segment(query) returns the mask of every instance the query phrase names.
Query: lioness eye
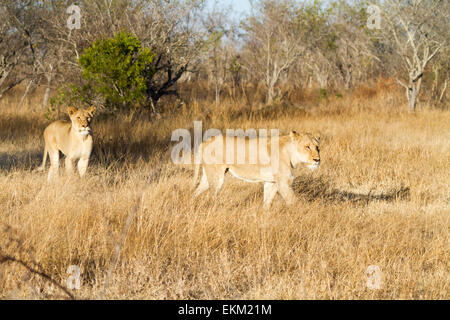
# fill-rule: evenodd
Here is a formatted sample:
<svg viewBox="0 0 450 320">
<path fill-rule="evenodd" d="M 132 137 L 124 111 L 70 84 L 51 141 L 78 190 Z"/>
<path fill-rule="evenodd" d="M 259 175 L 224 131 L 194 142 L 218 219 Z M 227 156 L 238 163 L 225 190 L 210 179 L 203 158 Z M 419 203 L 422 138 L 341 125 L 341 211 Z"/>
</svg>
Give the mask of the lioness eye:
<svg viewBox="0 0 450 320">
<path fill-rule="evenodd" d="M 307 147 L 305 148 L 309 150 L 311 148 L 309 146 L 305 146 Z"/>
</svg>

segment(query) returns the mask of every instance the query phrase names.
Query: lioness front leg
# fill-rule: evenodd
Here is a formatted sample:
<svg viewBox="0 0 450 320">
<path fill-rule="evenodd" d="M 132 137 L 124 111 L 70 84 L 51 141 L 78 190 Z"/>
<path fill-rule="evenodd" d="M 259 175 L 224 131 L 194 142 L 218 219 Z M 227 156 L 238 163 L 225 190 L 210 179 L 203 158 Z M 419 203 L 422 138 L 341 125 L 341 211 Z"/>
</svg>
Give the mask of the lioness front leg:
<svg viewBox="0 0 450 320">
<path fill-rule="evenodd" d="M 89 158 L 88 156 L 84 156 L 80 158 L 77 165 L 78 169 L 78 170 L 80 177 L 83 177 L 87 169 L 88 164 L 89 160 Z"/>
<path fill-rule="evenodd" d="M 295 202 L 296 199 L 295 194 L 290 185 L 290 183 L 284 182 L 280 183 L 278 183 L 278 190 L 283 198 L 286 202 L 288 206 L 292 206 Z"/>
</svg>

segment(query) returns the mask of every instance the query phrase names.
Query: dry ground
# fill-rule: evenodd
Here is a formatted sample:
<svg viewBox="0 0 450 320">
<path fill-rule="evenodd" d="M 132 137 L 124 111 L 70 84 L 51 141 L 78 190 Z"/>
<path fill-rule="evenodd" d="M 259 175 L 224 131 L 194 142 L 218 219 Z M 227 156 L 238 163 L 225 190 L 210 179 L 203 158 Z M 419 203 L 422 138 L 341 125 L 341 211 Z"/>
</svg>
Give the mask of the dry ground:
<svg viewBox="0 0 450 320">
<path fill-rule="evenodd" d="M 161 119 L 151 121 L 135 118 L 99 116 L 93 124 L 95 135 L 95 149 L 86 179 L 61 177 L 53 183 L 46 184 L 46 173 L 32 172 L 40 164 L 43 148 L 42 130 L 49 122 L 31 101 L 17 110 L 14 97 L 2 99 L 0 110 L 0 298 L 67 298 L 67 294 L 50 281 L 47 276 L 65 287 L 69 274 L 65 273 L 70 264 L 81 267 L 81 289 L 70 291 L 76 298 L 215 299 L 449 299 L 450 115 L 448 111 L 425 109 L 414 114 L 407 113 L 402 96 L 391 92 L 381 92 L 372 96 L 351 95 L 323 101 L 311 108 L 302 103 L 255 111 L 241 103 L 225 102 L 217 108 L 201 101 L 194 101 L 174 115 L 169 113 Z M 172 164 L 168 155 L 171 131 L 177 128 L 191 128 L 193 120 L 203 120 L 203 128 L 278 128 L 283 132 L 293 129 L 322 132 L 322 167 L 314 173 L 299 167 L 294 185 L 299 201 L 295 207 L 287 208 L 278 195 L 269 213 L 262 210 L 262 185 L 246 183 L 227 177 L 220 199 L 207 194 L 193 201 L 189 187 L 192 176 L 192 167 Z M 369 265 L 379 266 L 383 276 L 381 290 L 370 290 L 366 285 L 368 278 L 366 271 Z"/>
</svg>

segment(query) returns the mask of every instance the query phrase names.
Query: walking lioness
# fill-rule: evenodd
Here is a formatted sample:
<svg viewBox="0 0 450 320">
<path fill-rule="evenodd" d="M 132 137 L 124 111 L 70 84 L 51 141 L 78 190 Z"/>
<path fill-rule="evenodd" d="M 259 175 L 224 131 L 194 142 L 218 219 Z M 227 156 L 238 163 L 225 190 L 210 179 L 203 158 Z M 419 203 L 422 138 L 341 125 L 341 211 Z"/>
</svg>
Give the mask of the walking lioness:
<svg viewBox="0 0 450 320">
<path fill-rule="evenodd" d="M 235 177 L 250 182 L 264 182 L 264 209 L 270 208 L 271 202 L 278 191 L 289 206 L 294 202 L 295 198 L 294 192 L 291 188 L 294 178 L 294 168 L 300 163 L 305 163 L 311 170 L 318 169 L 320 162 L 319 144 L 320 138 L 307 133 L 298 133 L 293 131 L 288 135 L 280 136 L 278 141 L 277 160 L 275 164 L 273 157 L 271 139 L 265 138 L 254 138 L 254 148 L 250 148 L 251 139 L 243 137 L 218 136 L 202 143 L 201 164 L 197 164 L 195 168 L 194 181 L 194 187 L 197 181 L 200 168 L 202 166 L 203 175 L 197 188 L 194 193 L 195 198 L 208 189 L 211 183 L 215 188 L 216 194 L 220 191 L 224 181 L 224 176 L 227 171 Z M 233 150 L 238 150 L 234 145 L 241 143 L 244 147 L 240 149 L 246 152 L 244 161 L 236 161 L 237 157 L 237 152 L 233 152 L 234 161 L 223 161 L 224 155 L 228 150 L 223 149 L 225 152 L 212 153 L 208 155 L 208 161 L 205 161 L 205 150 L 213 148 L 208 148 L 216 139 L 222 139 L 219 146 L 226 146 L 226 139 L 232 139 L 233 143 Z M 249 160 L 254 152 L 261 153 L 260 149 L 262 145 L 267 147 L 266 154 L 271 155 L 270 163 L 262 164 L 261 161 L 251 162 Z M 253 150 L 249 155 L 249 150 Z"/>
<path fill-rule="evenodd" d="M 79 109 L 72 107 L 68 107 L 68 112 L 71 122 L 58 120 L 50 124 L 44 131 L 44 135 L 45 145 L 42 164 L 37 171 L 44 171 L 48 153 L 51 165 L 48 175 L 48 181 L 50 181 L 54 175 L 58 173 L 59 163 L 59 150 L 66 156 L 65 161 L 66 172 L 70 175 L 73 171 L 73 161 L 78 160 L 78 171 L 81 177 L 85 174 L 92 149 L 93 143 L 91 132 L 90 123 L 96 108 L 92 106 L 87 109 Z"/>
</svg>

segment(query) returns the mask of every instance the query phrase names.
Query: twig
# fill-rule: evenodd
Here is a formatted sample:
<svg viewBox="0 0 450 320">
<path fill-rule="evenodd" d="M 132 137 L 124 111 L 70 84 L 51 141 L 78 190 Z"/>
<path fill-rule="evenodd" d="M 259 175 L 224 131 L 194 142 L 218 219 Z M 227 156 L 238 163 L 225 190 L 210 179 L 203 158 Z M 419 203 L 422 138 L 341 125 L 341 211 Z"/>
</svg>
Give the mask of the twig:
<svg viewBox="0 0 450 320">
<path fill-rule="evenodd" d="M 120 242 L 115 245 L 115 256 L 113 262 L 108 271 L 104 286 L 103 291 L 100 297 L 102 300 L 106 293 L 107 288 L 108 288 L 112 272 L 114 271 L 117 265 L 122 247 L 125 242 L 131 223 L 139 209 L 143 196 L 144 191 L 141 191 L 137 198 L 134 205 L 132 209 L 128 215 L 124 228 L 123 228 Z"/>
<path fill-rule="evenodd" d="M 75 299 L 75 296 L 70 293 L 67 288 L 61 285 L 55 280 L 51 277 L 45 273 L 31 267 L 24 261 L 8 255 L 0 254 L 0 264 L 10 261 L 11 262 L 15 262 L 21 265 L 27 269 L 30 272 L 38 275 L 50 282 L 54 285 L 60 289 L 70 297 L 70 299 Z"/>
</svg>

